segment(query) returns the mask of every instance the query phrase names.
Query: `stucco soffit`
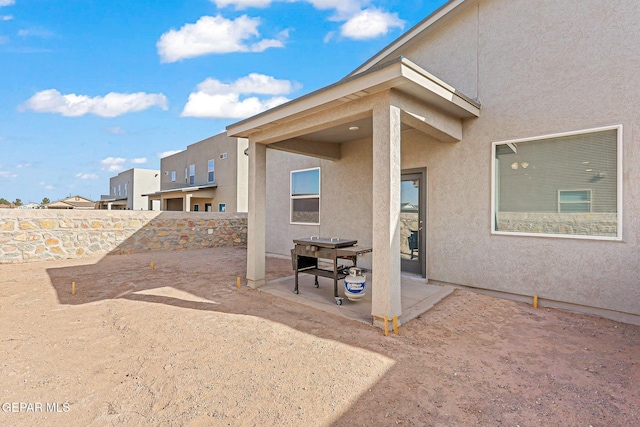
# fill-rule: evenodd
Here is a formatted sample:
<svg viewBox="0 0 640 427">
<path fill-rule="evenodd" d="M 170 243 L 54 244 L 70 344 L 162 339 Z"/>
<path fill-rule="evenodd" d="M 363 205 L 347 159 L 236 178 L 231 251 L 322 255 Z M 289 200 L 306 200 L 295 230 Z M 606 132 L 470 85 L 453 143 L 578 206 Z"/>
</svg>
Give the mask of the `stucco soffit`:
<svg viewBox="0 0 640 427">
<path fill-rule="evenodd" d="M 290 139 L 288 140 L 272 144 L 269 147 L 277 150 L 306 155 L 308 156 L 325 159 L 333 161 L 341 159 L 341 144 L 326 142 L 311 141 L 303 139 Z"/>
<path fill-rule="evenodd" d="M 479 116 L 479 105 L 453 88 L 405 58 L 399 58 L 389 63 L 319 90 L 227 127 L 228 136 L 250 137 L 259 132 L 342 105 L 391 89 L 405 92 L 418 99 L 434 106 L 458 118 L 475 117 Z"/>
</svg>

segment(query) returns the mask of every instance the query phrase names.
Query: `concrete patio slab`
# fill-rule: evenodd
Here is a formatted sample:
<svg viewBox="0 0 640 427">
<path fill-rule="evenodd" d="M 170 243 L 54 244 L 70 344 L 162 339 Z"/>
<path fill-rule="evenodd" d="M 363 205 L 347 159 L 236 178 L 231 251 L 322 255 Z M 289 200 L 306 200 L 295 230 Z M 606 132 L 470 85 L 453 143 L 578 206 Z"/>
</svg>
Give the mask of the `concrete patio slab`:
<svg viewBox="0 0 640 427">
<path fill-rule="evenodd" d="M 365 273 L 367 286 L 365 296 L 356 302 L 344 298 L 341 305 L 337 305 L 333 293 L 333 280 L 328 278 L 318 277 L 319 288 L 314 287 L 314 276 L 306 274 L 299 274 L 299 294 L 294 294 L 294 275 L 269 281 L 265 286 L 259 288 L 260 291 L 326 312 L 335 316 L 339 316 L 371 325 L 373 321 L 371 313 L 371 306 L 372 302 L 371 289 L 372 278 L 370 273 Z M 401 280 L 402 285 L 401 296 L 402 314 L 398 320 L 400 325 L 416 318 L 430 309 L 447 296 L 453 292 L 453 286 L 430 284 L 424 279 L 418 276 L 403 273 Z M 338 283 L 338 293 L 340 297 L 344 297 L 344 283 L 341 279 Z"/>
</svg>

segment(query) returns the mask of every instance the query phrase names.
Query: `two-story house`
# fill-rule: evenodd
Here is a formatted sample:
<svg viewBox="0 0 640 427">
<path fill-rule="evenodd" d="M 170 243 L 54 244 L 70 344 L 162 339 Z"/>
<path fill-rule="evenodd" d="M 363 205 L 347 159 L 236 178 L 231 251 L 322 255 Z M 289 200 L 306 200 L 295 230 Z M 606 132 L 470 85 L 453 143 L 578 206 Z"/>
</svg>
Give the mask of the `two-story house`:
<svg viewBox="0 0 640 427">
<path fill-rule="evenodd" d="M 187 146 L 187 149 L 161 159 L 160 190 L 148 195 L 151 203 L 159 203 L 160 209 L 165 211 L 222 212 L 247 212 L 247 198 L 248 158 L 245 152 L 249 142 L 243 138 L 230 138 L 225 132 Z"/>
<path fill-rule="evenodd" d="M 148 193 L 158 191 L 160 187 L 160 171 L 147 169 L 133 168 L 122 172 L 110 179 L 110 195 L 101 195 L 101 200 L 97 202 L 97 209 L 116 210 L 160 210 L 159 202 L 154 204 L 149 202 Z"/>
</svg>

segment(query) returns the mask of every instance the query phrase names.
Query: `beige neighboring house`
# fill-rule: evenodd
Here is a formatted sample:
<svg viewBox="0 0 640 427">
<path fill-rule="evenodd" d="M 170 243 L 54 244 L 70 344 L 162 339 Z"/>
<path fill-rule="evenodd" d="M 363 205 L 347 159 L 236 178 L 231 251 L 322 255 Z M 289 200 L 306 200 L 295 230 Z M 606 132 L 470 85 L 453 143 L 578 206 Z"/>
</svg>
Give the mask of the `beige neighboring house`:
<svg viewBox="0 0 640 427">
<path fill-rule="evenodd" d="M 55 201 L 43 206 L 44 209 L 70 209 L 91 210 L 95 209 L 96 202 L 81 196 L 78 195 L 74 196 L 70 196 L 64 199 L 59 200 Z"/>
<path fill-rule="evenodd" d="M 244 138 L 229 138 L 225 132 L 187 146 L 185 150 L 161 159 L 161 173 L 160 190 L 147 195 L 151 203 L 159 203 L 160 211 L 247 212 L 248 158 L 245 152 L 249 144 Z"/>
<path fill-rule="evenodd" d="M 362 264 L 372 268 L 372 318 L 401 315 L 402 277 L 409 271 L 428 280 L 464 286 L 530 303 L 536 294 L 544 305 L 588 312 L 640 324 L 640 190 L 640 121 L 639 27 L 640 1 L 622 0 L 612 5 L 596 0 L 539 1 L 521 0 L 451 0 L 340 81 L 226 128 L 229 135 L 249 139 L 249 194 L 247 280 L 251 287 L 265 284 L 265 253 L 288 255 L 294 238 L 316 236 L 353 238 L 374 251 Z"/>
<path fill-rule="evenodd" d="M 147 169 L 133 168 L 122 172 L 110 179 L 110 195 L 101 195 L 101 200 L 97 202 L 96 209 L 117 210 L 160 210 L 159 202 L 153 205 L 146 194 L 160 190 L 160 171 Z"/>
</svg>

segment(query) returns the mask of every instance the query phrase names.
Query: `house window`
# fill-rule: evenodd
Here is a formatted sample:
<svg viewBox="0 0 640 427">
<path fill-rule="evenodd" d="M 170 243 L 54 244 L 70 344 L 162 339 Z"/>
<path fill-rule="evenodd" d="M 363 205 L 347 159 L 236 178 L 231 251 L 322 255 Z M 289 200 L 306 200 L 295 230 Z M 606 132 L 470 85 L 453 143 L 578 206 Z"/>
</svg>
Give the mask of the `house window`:
<svg viewBox="0 0 640 427">
<path fill-rule="evenodd" d="M 119 183 L 118 188 L 118 194 L 117 194 L 119 198 L 121 195 L 121 186 Z"/>
<path fill-rule="evenodd" d="M 226 159 L 227 157 L 227 153 L 225 152 L 226 153 L 221 153 L 219 157 L 221 158 L 219 159 Z"/>
<path fill-rule="evenodd" d="M 304 169 L 290 172 L 291 224 L 319 224 L 320 206 L 320 168 Z"/>
<path fill-rule="evenodd" d="M 190 165 L 189 168 L 189 185 L 194 185 L 195 181 L 195 165 Z"/>
<path fill-rule="evenodd" d="M 204 208 L 205 206 L 205 211 L 207 212 L 211 212 L 212 210 L 212 204 L 210 203 L 205 203 Z"/>
<path fill-rule="evenodd" d="M 215 163 L 213 159 L 212 159 L 208 161 L 208 182 L 213 182 L 214 180 L 215 175 L 214 174 L 214 169 Z"/>
<path fill-rule="evenodd" d="M 124 193 L 125 197 L 128 196 L 128 183 L 125 183 L 124 186 Z"/>
<path fill-rule="evenodd" d="M 175 182 L 176 180 L 176 173 L 177 172 L 173 171 L 171 173 L 171 182 Z"/>
<path fill-rule="evenodd" d="M 492 234 L 509 234 L 621 240 L 621 152 L 622 126 L 611 127 L 493 143 Z"/>
<path fill-rule="evenodd" d="M 194 212 L 198 212 L 199 210 L 199 204 L 194 204 L 193 206 L 193 210 Z"/>
<path fill-rule="evenodd" d="M 591 212 L 591 192 L 590 188 L 585 190 L 558 190 L 558 213 L 587 213 Z"/>
<path fill-rule="evenodd" d="M 220 203 L 219 206 L 219 212 L 226 212 L 226 204 L 224 203 Z"/>
</svg>

